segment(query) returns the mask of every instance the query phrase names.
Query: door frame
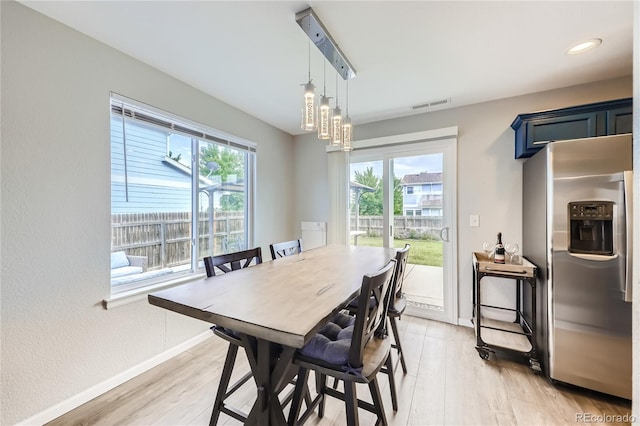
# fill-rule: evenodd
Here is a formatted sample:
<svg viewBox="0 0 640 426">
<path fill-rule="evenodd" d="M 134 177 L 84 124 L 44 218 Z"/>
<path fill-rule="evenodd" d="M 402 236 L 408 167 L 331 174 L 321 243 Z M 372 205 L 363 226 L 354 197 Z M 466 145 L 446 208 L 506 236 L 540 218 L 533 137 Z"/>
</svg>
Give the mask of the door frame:
<svg viewBox="0 0 640 426">
<path fill-rule="evenodd" d="M 420 151 L 438 149 L 443 152 L 443 164 L 448 171 L 443 188 L 443 194 L 451 194 L 444 199 L 443 209 L 450 212 L 448 218 L 444 219 L 443 226 L 449 228 L 448 237 L 448 243 L 444 245 L 444 277 L 446 284 L 444 294 L 445 311 L 441 313 L 436 311 L 426 313 L 424 309 L 407 307 L 407 314 L 419 316 L 450 323 L 457 324 L 458 313 L 457 246 L 457 126 L 427 131 L 354 141 L 352 145 L 355 152 L 366 149 L 367 153 L 358 153 L 358 157 L 363 154 L 367 156 L 376 157 L 383 162 L 383 171 L 388 177 L 390 170 L 389 157 L 420 155 Z M 383 233 L 383 245 L 390 245 L 390 237 L 389 233 L 391 216 L 388 211 L 391 201 L 387 195 L 384 200 L 385 233 Z M 338 150 L 333 147 L 327 147 L 327 152 Z M 346 164 L 351 164 L 350 154 Z M 348 178 L 344 185 L 348 187 Z M 388 189 L 385 193 L 390 194 Z"/>
</svg>

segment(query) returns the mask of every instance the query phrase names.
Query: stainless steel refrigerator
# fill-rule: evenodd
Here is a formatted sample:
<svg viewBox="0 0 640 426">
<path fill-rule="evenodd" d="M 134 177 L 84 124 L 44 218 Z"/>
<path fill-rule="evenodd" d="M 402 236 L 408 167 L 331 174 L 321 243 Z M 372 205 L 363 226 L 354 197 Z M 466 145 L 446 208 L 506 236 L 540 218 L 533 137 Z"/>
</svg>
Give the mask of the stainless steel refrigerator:
<svg viewBox="0 0 640 426">
<path fill-rule="evenodd" d="M 631 134 L 551 142 L 523 164 L 523 255 L 538 266 L 540 274 L 536 288 L 538 312 L 524 312 L 527 317 L 536 317 L 543 372 L 553 381 L 562 382 L 629 399 L 632 395 L 632 308 L 631 303 L 632 219 L 632 139 Z M 526 299 L 532 296 L 530 292 L 522 295 Z"/>
</svg>

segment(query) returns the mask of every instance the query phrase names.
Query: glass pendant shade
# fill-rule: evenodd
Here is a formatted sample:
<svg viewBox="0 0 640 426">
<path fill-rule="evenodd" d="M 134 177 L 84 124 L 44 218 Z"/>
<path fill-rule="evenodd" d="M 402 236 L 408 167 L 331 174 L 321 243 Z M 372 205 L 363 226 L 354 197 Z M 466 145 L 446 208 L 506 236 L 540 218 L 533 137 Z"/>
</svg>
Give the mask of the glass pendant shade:
<svg viewBox="0 0 640 426">
<path fill-rule="evenodd" d="M 341 145 L 342 141 L 342 117 L 340 107 L 336 106 L 333 111 L 333 114 L 331 120 L 331 145 L 336 146 Z"/>
<path fill-rule="evenodd" d="M 302 116 L 301 129 L 305 131 L 310 131 L 314 130 L 316 125 L 316 121 L 315 92 L 315 87 L 310 81 L 305 85 L 304 97 L 304 101 L 302 109 Z"/>
<path fill-rule="evenodd" d="M 351 145 L 352 139 L 352 127 L 351 120 L 348 115 L 343 121 L 342 126 L 342 137 L 343 151 L 349 151 L 353 150 Z"/>
<path fill-rule="evenodd" d="M 330 139 L 331 131 L 331 109 L 329 103 L 329 98 L 323 95 L 322 94 L 320 104 L 318 110 L 318 123 L 317 127 L 318 131 L 318 138 L 324 140 Z"/>
</svg>

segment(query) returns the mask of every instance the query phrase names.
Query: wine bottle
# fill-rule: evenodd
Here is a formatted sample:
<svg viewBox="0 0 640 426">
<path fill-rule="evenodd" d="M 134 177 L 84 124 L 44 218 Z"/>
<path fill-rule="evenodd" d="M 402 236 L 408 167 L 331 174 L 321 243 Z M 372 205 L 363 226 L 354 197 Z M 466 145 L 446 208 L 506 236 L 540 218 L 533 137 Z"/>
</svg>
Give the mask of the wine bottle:
<svg viewBox="0 0 640 426">
<path fill-rule="evenodd" d="M 501 235 L 500 231 L 497 235 L 497 243 L 495 247 L 494 262 L 497 263 L 504 264 L 505 262 L 505 251 L 504 246 L 501 240 Z"/>
</svg>

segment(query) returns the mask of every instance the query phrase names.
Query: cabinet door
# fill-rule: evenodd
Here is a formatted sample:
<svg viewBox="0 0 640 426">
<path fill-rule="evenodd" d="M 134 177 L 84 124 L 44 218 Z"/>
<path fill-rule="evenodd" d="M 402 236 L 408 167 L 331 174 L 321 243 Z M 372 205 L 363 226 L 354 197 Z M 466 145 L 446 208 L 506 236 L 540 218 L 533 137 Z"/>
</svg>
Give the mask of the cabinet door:
<svg viewBox="0 0 640 426">
<path fill-rule="evenodd" d="M 611 135 L 627 133 L 632 133 L 632 107 L 622 107 L 624 108 L 611 109 L 606 112 L 607 118 L 607 135 Z"/>
<path fill-rule="evenodd" d="M 528 149 L 537 150 L 541 149 L 545 144 L 552 141 L 561 140 L 583 138 L 596 136 L 597 122 L 597 112 L 591 112 L 545 119 L 533 120 L 528 124 L 526 144 Z"/>
</svg>

